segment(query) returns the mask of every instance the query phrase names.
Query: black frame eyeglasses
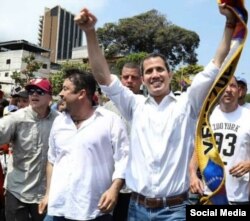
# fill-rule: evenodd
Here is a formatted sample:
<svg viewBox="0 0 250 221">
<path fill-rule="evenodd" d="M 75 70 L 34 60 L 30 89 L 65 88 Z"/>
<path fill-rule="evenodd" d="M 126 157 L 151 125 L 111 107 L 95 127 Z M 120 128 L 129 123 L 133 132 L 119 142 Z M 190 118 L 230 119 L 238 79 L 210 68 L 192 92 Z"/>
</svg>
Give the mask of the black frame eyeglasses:
<svg viewBox="0 0 250 221">
<path fill-rule="evenodd" d="M 33 95 L 35 93 L 41 96 L 43 96 L 47 93 L 45 91 L 39 88 L 32 88 L 28 90 L 28 94 L 31 95 Z"/>
</svg>

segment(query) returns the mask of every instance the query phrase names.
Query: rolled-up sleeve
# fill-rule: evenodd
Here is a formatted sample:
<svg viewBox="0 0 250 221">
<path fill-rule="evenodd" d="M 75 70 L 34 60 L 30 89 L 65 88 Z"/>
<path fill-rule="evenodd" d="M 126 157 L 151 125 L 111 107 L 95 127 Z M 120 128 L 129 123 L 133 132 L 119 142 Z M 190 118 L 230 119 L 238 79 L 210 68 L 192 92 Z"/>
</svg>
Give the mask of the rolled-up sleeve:
<svg viewBox="0 0 250 221">
<path fill-rule="evenodd" d="M 13 139 L 15 131 L 15 121 L 13 117 L 11 116 L 6 116 L 0 119 L 0 144 L 4 144 L 8 143 Z"/>
</svg>

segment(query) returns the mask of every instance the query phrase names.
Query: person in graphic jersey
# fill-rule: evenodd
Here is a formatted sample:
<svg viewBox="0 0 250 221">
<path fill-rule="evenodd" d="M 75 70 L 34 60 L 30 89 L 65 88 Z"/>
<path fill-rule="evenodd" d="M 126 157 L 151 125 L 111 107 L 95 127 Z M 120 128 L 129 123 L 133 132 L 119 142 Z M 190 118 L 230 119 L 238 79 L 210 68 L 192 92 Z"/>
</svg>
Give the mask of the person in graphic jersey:
<svg viewBox="0 0 250 221">
<path fill-rule="evenodd" d="M 250 113 L 249 109 L 243 107 L 238 104 L 239 93 L 240 90 L 235 77 L 233 77 L 219 101 L 219 105 L 216 106 L 210 117 L 210 122 L 214 135 L 219 153 L 222 160 L 224 162 L 226 178 L 226 187 L 227 197 L 230 204 L 236 205 L 249 204 L 249 200 L 250 182 L 249 178 L 250 170 L 250 124 L 248 122 L 250 118 Z M 191 171 L 191 179 L 190 188 L 192 193 L 197 193 L 208 195 L 211 193 L 207 187 L 203 183 L 196 175 L 196 169 L 195 165 Z M 194 159 L 194 164 L 197 164 Z"/>
</svg>

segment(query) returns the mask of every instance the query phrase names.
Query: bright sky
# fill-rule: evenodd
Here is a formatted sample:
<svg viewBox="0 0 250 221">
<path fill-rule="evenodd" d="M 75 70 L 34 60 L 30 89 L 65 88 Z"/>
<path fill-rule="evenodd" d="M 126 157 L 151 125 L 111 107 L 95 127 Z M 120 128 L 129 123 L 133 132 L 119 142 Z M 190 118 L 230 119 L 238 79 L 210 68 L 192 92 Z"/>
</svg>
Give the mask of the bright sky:
<svg viewBox="0 0 250 221">
<path fill-rule="evenodd" d="M 23 39 L 35 44 L 37 43 L 38 35 L 39 16 L 43 15 L 45 6 L 50 8 L 59 5 L 75 15 L 84 7 L 88 8 L 97 16 L 98 20 L 97 26 L 99 27 L 108 22 L 116 22 L 121 18 L 131 17 L 150 10 L 155 9 L 166 16 L 168 20 L 177 25 L 196 32 L 200 37 L 200 45 L 197 51 L 198 57 L 198 63 L 205 66 L 213 56 L 221 38 L 224 25 L 225 18 L 219 14 L 216 0 L 176 0 L 172 1 L 162 0 L 6 0 L 2 0 L 0 10 L 0 41 L 7 41 Z M 237 67 L 236 74 L 246 78 L 249 83 L 247 88 L 250 88 L 250 40 L 248 38 L 246 44 Z M 246 7 L 250 11 L 250 1 L 246 0 Z"/>
</svg>

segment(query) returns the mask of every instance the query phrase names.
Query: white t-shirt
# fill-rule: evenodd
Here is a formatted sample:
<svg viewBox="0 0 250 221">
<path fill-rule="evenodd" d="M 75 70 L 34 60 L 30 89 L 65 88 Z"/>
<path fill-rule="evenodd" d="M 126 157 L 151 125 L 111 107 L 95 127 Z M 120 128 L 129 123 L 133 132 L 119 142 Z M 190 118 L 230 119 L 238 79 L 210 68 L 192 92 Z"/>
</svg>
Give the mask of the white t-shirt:
<svg viewBox="0 0 250 221">
<path fill-rule="evenodd" d="M 242 161 L 250 160 L 250 125 L 249 121 L 250 117 L 250 113 L 249 110 L 240 106 L 234 111 L 229 113 L 222 112 L 219 106 L 217 106 L 212 113 L 210 118 L 210 122 L 220 154 L 221 158 L 224 163 L 225 167 L 226 181 L 226 188 L 228 200 L 234 202 L 244 202 L 248 201 L 250 187 L 249 178 L 249 172 L 243 176 L 238 178 L 233 176 L 229 174 L 229 170 L 238 163 Z M 209 195 L 209 190 L 206 186 L 205 193 Z"/>
<path fill-rule="evenodd" d="M 247 103 L 246 101 L 246 103 L 241 106 L 248 109 L 250 109 L 250 103 Z"/>
</svg>

